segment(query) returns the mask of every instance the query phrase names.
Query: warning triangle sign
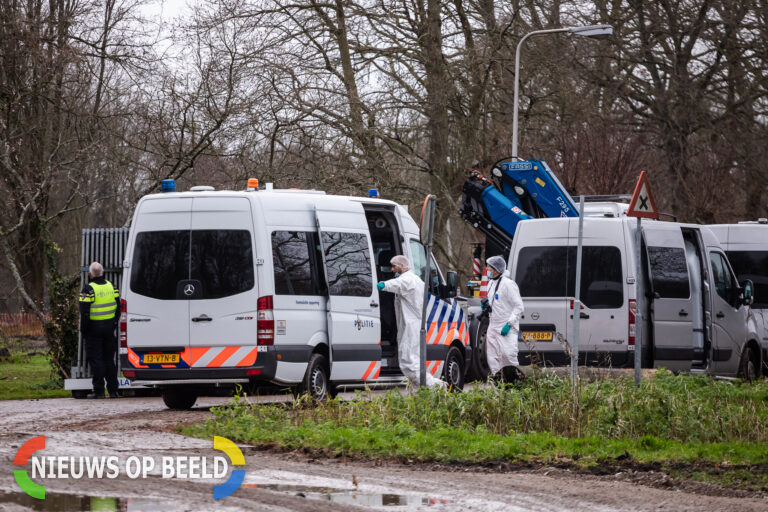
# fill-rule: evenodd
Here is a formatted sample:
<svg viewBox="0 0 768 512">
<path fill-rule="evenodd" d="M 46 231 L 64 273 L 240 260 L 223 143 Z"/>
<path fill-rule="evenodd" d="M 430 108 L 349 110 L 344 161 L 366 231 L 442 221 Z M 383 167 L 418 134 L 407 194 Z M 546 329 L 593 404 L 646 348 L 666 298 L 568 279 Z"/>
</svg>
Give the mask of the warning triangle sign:
<svg viewBox="0 0 768 512">
<path fill-rule="evenodd" d="M 659 218 L 659 213 L 650 190 L 645 171 L 642 171 L 635 188 L 631 200 L 627 216 L 657 219 Z"/>
</svg>

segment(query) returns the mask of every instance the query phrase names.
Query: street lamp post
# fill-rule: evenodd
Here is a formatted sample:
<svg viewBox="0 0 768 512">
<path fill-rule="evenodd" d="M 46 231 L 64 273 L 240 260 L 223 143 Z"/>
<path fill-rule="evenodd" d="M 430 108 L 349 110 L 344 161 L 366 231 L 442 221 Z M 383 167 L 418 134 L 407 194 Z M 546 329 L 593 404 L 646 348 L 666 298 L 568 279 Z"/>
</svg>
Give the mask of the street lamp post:
<svg viewBox="0 0 768 512">
<path fill-rule="evenodd" d="M 535 35 L 555 33 L 568 33 L 585 37 L 596 38 L 602 38 L 612 35 L 614 29 L 609 25 L 591 25 L 587 26 L 567 27 L 554 29 L 538 30 L 527 33 L 519 42 L 516 49 L 515 60 L 514 104 L 513 109 L 513 135 L 512 158 L 518 158 L 518 112 L 519 90 L 519 71 L 520 53 L 523 43 L 530 37 Z"/>
</svg>

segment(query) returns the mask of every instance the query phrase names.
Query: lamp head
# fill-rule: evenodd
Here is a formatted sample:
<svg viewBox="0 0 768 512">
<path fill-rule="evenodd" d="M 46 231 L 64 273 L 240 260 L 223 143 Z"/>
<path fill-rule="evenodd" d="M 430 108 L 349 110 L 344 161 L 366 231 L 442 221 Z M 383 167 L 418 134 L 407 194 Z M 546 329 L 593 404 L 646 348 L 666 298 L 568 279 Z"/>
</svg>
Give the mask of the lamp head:
<svg viewBox="0 0 768 512">
<path fill-rule="evenodd" d="M 597 39 L 610 37 L 613 33 L 613 27 L 605 24 L 601 24 L 597 25 L 571 27 L 567 30 L 572 34 Z"/>
</svg>

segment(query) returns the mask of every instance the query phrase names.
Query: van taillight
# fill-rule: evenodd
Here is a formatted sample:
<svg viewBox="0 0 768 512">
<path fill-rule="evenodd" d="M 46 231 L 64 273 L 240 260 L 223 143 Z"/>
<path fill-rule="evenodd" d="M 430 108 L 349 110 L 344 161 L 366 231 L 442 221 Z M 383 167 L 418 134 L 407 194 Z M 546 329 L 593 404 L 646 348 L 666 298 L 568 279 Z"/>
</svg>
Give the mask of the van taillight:
<svg viewBox="0 0 768 512">
<path fill-rule="evenodd" d="M 127 347 L 127 320 L 126 316 L 127 312 L 127 303 L 125 299 L 121 299 L 120 304 L 121 310 L 121 314 L 119 326 L 119 333 L 120 347 Z"/>
<path fill-rule="evenodd" d="M 259 298 L 257 304 L 257 345 L 274 345 L 274 327 L 273 304 L 273 296 L 265 296 Z"/>
<path fill-rule="evenodd" d="M 636 321 L 637 305 L 636 300 L 629 300 L 628 317 L 628 344 L 633 351 L 635 344 Z"/>
</svg>

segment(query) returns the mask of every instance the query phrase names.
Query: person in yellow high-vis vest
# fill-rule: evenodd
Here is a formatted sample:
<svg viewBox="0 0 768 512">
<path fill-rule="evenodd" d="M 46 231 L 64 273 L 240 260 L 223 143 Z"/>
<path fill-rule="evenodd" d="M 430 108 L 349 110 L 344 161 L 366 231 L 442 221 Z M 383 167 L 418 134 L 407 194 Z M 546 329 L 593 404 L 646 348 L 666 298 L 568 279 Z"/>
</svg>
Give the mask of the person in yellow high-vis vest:
<svg viewBox="0 0 768 512">
<path fill-rule="evenodd" d="M 89 267 L 88 273 L 90 280 L 84 287 L 79 297 L 80 311 L 80 321 L 81 333 L 85 341 L 86 353 L 92 372 L 93 393 L 87 395 L 88 398 L 105 398 L 105 382 L 110 398 L 118 398 L 118 390 L 117 369 L 116 362 L 117 344 L 116 329 L 120 318 L 119 297 L 119 292 L 104 276 L 104 270 L 101 264 L 94 261 Z"/>
</svg>

